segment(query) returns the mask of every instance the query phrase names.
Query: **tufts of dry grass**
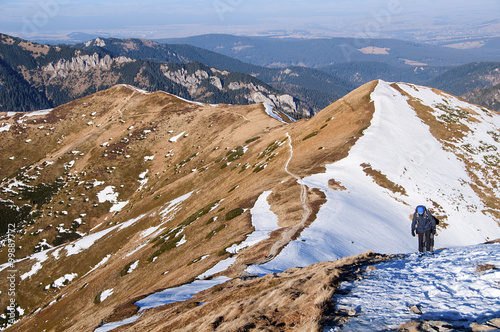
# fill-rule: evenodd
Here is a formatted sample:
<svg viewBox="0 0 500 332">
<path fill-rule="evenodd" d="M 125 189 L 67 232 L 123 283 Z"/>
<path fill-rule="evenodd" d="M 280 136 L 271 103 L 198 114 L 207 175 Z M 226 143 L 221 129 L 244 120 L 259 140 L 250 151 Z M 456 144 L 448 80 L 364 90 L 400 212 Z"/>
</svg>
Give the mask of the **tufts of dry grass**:
<svg viewBox="0 0 500 332">
<path fill-rule="evenodd" d="M 162 331 L 248 331 L 253 330 L 280 331 L 320 331 L 323 325 L 332 323 L 331 299 L 333 294 L 342 281 L 361 273 L 367 265 L 389 259 L 370 252 L 364 254 L 331 262 L 322 262 L 303 268 L 294 268 L 278 274 L 271 274 L 264 277 L 247 280 L 235 279 L 195 295 L 193 299 L 148 310 L 132 325 L 124 326 L 116 331 L 135 330 Z"/>
<path fill-rule="evenodd" d="M 475 272 L 478 273 L 490 270 L 495 270 L 499 269 L 494 265 L 490 264 L 479 264 L 476 268 Z"/>
</svg>

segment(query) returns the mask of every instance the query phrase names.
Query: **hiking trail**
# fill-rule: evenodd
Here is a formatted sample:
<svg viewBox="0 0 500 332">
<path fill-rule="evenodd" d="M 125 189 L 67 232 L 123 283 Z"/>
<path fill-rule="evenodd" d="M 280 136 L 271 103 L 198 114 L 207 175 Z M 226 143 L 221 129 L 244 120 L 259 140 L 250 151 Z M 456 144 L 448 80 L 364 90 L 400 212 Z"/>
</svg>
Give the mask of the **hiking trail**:
<svg viewBox="0 0 500 332">
<path fill-rule="evenodd" d="M 288 142 L 290 149 L 290 156 L 286 163 L 284 168 L 285 172 L 297 180 L 297 183 L 300 184 L 301 188 L 300 198 L 303 209 L 301 220 L 298 224 L 287 228 L 281 233 L 281 238 L 273 244 L 270 250 L 268 257 L 264 260 L 255 264 L 262 264 L 267 262 L 273 259 L 279 251 L 285 247 L 292 240 L 293 236 L 305 228 L 305 224 L 312 212 L 311 206 L 308 201 L 307 187 L 299 176 L 289 171 L 288 166 L 293 157 L 292 138 L 287 131 Z"/>
</svg>

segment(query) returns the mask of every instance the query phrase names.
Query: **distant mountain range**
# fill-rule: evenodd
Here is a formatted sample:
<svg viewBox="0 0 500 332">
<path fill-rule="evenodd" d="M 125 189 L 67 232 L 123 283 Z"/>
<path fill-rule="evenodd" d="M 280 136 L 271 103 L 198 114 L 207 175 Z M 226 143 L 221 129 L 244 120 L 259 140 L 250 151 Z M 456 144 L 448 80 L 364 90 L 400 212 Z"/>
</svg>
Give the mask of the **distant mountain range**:
<svg viewBox="0 0 500 332">
<path fill-rule="evenodd" d="M 163 63 L 112 55 L 105 51 L 82 50 L 74 47 L 41 45 L 5 35 L 0 35 L 0 111 L 26 111 L 53 107 L 110 87 L 116 84 L 131 84 L 150 91 L 161 90 L 175 94 L 187 99 L 208 103 L 246 104 L 258 102 L 265 102 L 291 114 L 298 118 L 311 115 L 311 106 L 290 95 L 279 91 L 258 79 L 250 75 L 222 70 L 196 62 L 182 63 L 177 62 Z"/>
<path fill-rule="evenodd" d="M 198 62 L 223 70 L 248 74 L 273 86 L 286 93 L 298 96 L 314 113 L 351 91 L 358 85 L 349 80 L 327 72 L 305 67 L 271 68 L 255 65 L 194 46 L 182 44 L 165 44 L 143 39 L 107 39 L 99 38 L 86 43 L 74 45 L 75 47 L 92 52 L 105 52 L 114 56 L 125 56 L 136 59 L 140 59 L 158 62 L 176 62 L 181 63 Z"/>
<path fill-rule="evenodd" d="M 468 99 L 469 91 L 476 90 L 473 102 L 498 110 L 498 101 L 492 87 L 499 82 L 499 62 L 477 62 L 497 57 L 491 55 L 497 44 L 494 39 L 482 47 L 488 51 L 482 53 L 475 50 L 462 50 L 391 40 L 371 40 L 369 46 L 353 49 L 358 43 L 355 39 L 288 40 L 242 37 L 223 35 L 209 35 L 169 41 L 190 43 L 206 47 L 210 50 L 187 44 L 168 44 L 142 39 L 97 38 L 72 46 L 56 46 L 40 45 L 5 35 L 0 35 L 0 111 L 23 111 L 49 108 L 109 87 L 118 83 L 132 84 L 148 91 L 162 90 L 173 93 L 187 99 L 211 103 L 247 104 L 264 100 L 298 118 L 310 116 L 359 86 L 373 80 L 402 81 L 431 86 Z M 347 62 L 344 57 L 347 48 L 352 53 Z M 489 89 L 488 97 L 477 89 Z M 476 62 L 458 65 L 472 59 Z M 303 62 L 295 61 L 303 55 Z"/>
<path fill-rule="evenodd" d="M 439 57 L 440 52 L 447 54 L 448 58 L 444 56 L 438 61 L 446 66 L 417 65 L 413 62 L 402 64 L 399 58 L 390 57 L 384 60 L 379 55 L 367 54 L 365 58 L 373 61 L 353 61 L 335 64 L 315 69 L 304 66 L 294 66 L 283 68 L 271 68 L 246 62 L 251 60 L 253 56 L 244 57 L 238 56 L 239 60 L 226 55 L 216 46 L 214 52 L 188 44 L 165 44 L 143 39 L 105 39 L 100 38 L 74 47 L 90 51 L 107 52 L 114 56 L 122 56 L 160 62 L 176 62 L 185 63 L 193 61 L 200 62 L 220 69 L 244 73 L 258 78 L 280 90 L 301 99 L 314 113 L 353 89 L 372 80 L 379 79 L 390 81 L 403 81 L 435 87 L 456 95 L 463 95 L 472 90 L 490 87 L 500 80 L 499 62 L 472 63 L 453 67 L 453 61 L 465 61 L 476 56 L 466 52 L 462 53 L 445 47 L 419 45 L 400 41 L 392 44 L 402 48 L 409 54 L 422 54 L 429 52 L 425 59 Z M 212 41 L 220 38 L 241 44 L 240 37 L 221 35 L 208 35 L 178 40 L 170 40 L 174 42 L 189 42 L 206 46 L 200 39 Z M 268 43 L 273 40 L 279 45 L 284 41 L 265 38 L 242 38 L 246 41 L 257 40 L 257 45 L 264 40 Z M 315 53 L 317 58 L 322 58 L 329 49 L 325 48 Z M 294 46 L 292 51 L 286 57 L 296 56 L 295 53 L 304 51 Z M 262 55 L 259 47 L 247 50 Z M 496 58 L 498 57 L 484 54 L 478 58 Z M 294 41 L 299 44 L 309 42 L 313 44 L 317 41 Z M 496 49 L 492 39 L 489 49 Z M 387 43 L 386 39 L 374 43 Z M 268 56 L 274 58 L 280 56 L 272 54 Z M 287 45 L 292 45 L 293 41 L 287 41 Z M 412 45 L 411 49 L 406 49 L 406 45 Z"/>
<path fill-rule="evenodd" d="M 392 39 L 333 38 L 325 39 L 300 39 L 286 38 L 282 39 L 265 37 L 252 37 L 216 34 L 210 34 L 183 38 L 166 39 L 158 40 L 164 43 L 175 44 L 186 44 L 195 46 L 219 53 L 252 64 L 267 67 L 276 67 L 301 66 L 316 68 L 322 68 L 335 64 L 353 62 L 379 62 L 397 66 L 410 66 L 451 67 L 471 62 L 498 61 L 498 54 L 500 54 L 500 38 L 490 40 L 480 48 L 472 49 L 460 49 Z"/>
<path fill-rule="evenodd" d="M 383 79 L 389 81 L 401 81 L 427 85 L 467 98 L 470 90 L 489 89 L 484 93 L 476 92 L 473 102 L 499 110 L 500 101 L 495 96 L 495 89 L 491 87 L 500 81 L 499 68 L 500 38 L 491 38 L 479 41 L 478 46 L 473 48 L 466 47 L 461 44 L 451 45 L 431 45 L 391 39 L 370 39 L 342 38 L 320 39 L 283 39 L 212 34 L 184 38 L 164 39 L 160 42 L 192 45 L 216 52 L 249 63 L 266 67 L 302 66 L 316 68 L 329 74 L 341 78 L 358 86 L 375 79 Z M 486 92 L 489 96 L 482 99 Z"/>
</svg>

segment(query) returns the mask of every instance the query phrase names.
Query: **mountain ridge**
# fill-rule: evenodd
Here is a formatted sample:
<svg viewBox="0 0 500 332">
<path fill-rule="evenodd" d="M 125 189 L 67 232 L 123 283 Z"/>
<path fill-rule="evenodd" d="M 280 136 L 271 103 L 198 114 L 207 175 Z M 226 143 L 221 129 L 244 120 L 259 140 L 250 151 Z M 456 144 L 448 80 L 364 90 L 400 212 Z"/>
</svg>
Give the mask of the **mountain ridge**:
<svg viewBox="0 0 500 332">
<path fill-rule="evenodd" d="M 259 66 L 248 63 L 248 57 L 236 59 L 231 57 L 237 55 L 216 53 L 217 49 L 209 50 L 190 45 L 162 44 L 152 41 L 133 39 L 103 39 L 99 38 L 76 46 L 83 49 L 109 51 L 116 56 L 121 55 L 142 59 L 153 59 L 159 61 L 175 60 L 171 57 L 175 54 L 177 62 L 198 61 L 217 68 L 246 73 L 259 78 L 273 86 L 306 100 L 315 113 L 328 104 L 363 84 L 373 80 L 380 79 L 388 81 L 400 81 L 434 87 L 455 95 L 460 95 L 465 97 L 465 93 L 477 88 L 484 88 L 496 84 L 492 78 L 495 74 L 492 70 L 498 67 L 498 63 L 490 62 L 476 63 L 478 57 L 472 58 L 474 62 L 456 66 L 458 63 L 447 63 L 430 65 L 421 61 L 410 61 L 414 53 L 419 54 L 422 50 L 411 51 L 405 56 L 406 62 L 402 65 L 400 60 L 386 62 L 381 58 L 387 54 L 373 54 L 371 58 L 357 60 L 352 58 L 348 61 L 315 68 L 311 68 L 304 66 L 290 66 L 283 68 L 272 68 Z M 473 102 L 488 106 L 487 99 L 483 102 L 476 97 Z M 429 50 L 424 52 L 424 57 L 432 57 L 433 52 Z M 262 38 L 270 43 L 275 42 L 279 44 L 280 40 Z M 372 46 L 372 52 L 383 49 Z M 295 49 L 288 53 L 295 54 Z M 452 49 L 446 48 L 447 53 Z M 317 50 L 321 53 L 325 50 Z M 456 84 L 461 81 L 461 85 Z"/>
<path fill-rule="evenodd" d="M 2 90 L 15 92 L 13 96 L 2 92 L 0 103 L 3 111 L 16 111 L 57 106 L 75 99 L 121 83 L 132 84 L 146 90 L 164 90 L 190 100 L 197 100 L 210 103 L 218 103 L 245 104 L 264 101 L 299 117 L 310 116 L 310 110 L 297 99 L 278 91 L 260 80 L 249 75 L 218 70 L 200 63 L 180 64 L 175 63 L 163 64 L 121 56 L 112 56 L 102 51 L 87 51 L 65 46 L 52 46 L 36 44 L 2 34 L 0 38 L 0 54 L 7 69 L 1 72 L 7 76 L 1 78 Z M 21 107 L 18 101 L 26 93 L 35 91 L 34 102 L 29 105 Z M 11 81 L 14 86 L 23 85 L 25 89 L 14 89 L 4 84 Z M 12 80 L 13 74 L 21 83 Z M 43 103 L 36 102 L 36 98 L 42 99 Z"/>
<path fill-rule="evenodd" d="M 286 68 L 270 68 L 254 65 L 208 50 L 185 44 L 164 44 L 149 40 L 135 39 L 97 38 L 86 43 L 78 44 L 74 47 L 89 51 L 101 51 L 109 53 L 115 56 L 126 56 L 131 58 L 164 62 L 177 62 L 181 63 L 200 62 L 219 69 L 244 73 L 255 77 L 273 86 L 291 85 L 300 91 L 303 102 L 307 102 L 315 113 L 326 106 L 354 89 L 354 85 L 348 81 L 337 76 L 312 68 L 294 66 Z M 321 91 L 324 95 L 319 95 L 316 91 Z M 310 93 L 314 97 L 309 97 Z"/>
<path fill-rule="evenodd" d="M 412 252 L 417 246 L 409 231 L 409 218 L 415 204 L 425 202 L 441 221 L 436 239 L 437 246 L 468 244 L 500 237 L 498 190 L 494 184 L 498 180 L 500 115 L 437 90 L 411 84 L 374 81 L 360 87 L 307 120 L 285 122 L 262 103 L 247 106 L 194 103 L 163 92 L 150 93 L 127 85 L 119 85 L 47 111 L 23 114 L 2 113 L 0 132 L 3 142 L 0 166 L 2 211 L 24 211 L 14 239 L 17 247 L 15 265 L 19 278 L 18 312 L 24 312 L 19 322 L 8 329 L 70 330 L 93 329 L 112 316 L 123 318 L 134 315 L 133 303 L 149 294 L 198 280 L 229 280 L 249 274 L 264 275 L 375 250 L 387 253 Z M 5 276 L 10 265 L 5 245 L 0 252 L 1 293 L 8 289 Z M 268 215 L 275 219 L 277 225 L 267 225 Z M 2 224 L 12 222 L 2 213 Z M 7 299 L 2 298 L 1 305 L 5 309 Z M 253 241 L 258 231 L 264 235 Z M 163 308 L 146 309 L 156 313 Z"/>
</svg>

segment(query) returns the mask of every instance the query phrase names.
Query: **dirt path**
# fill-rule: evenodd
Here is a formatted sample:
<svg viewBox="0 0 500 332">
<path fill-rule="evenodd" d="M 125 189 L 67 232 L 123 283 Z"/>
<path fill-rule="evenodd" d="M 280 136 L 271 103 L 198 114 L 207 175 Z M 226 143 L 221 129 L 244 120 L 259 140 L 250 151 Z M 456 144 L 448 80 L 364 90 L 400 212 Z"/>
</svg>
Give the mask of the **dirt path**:
<svg viewBox="0 0 500 332">
<path fill-rule="evenodd" d="M 293 236 L 297 234 L 301 230 L 305 228 L 305 224 L 312 212 L 312 209 L 308 201 L 307 190 L 308 189 L 300 177 L 294 174 L 288 170 L 288 166 L 293 156 L 292 137 L 287 132 L 288 141 L 290 149 L 290 156 L 285 166 L 285 172 L 295 178 L 301 187 L 301 191 L 300 198 L 303 209 L 301 221 L 296 225 L 286 228 L 281 234 L 281 238 L 273 244 L 271 248 L 267 259 L 256 263 L 257 264 L 263 264 L 273 259 L 278 253 L 282 249 L 292 240 Z"/>
</svg>

